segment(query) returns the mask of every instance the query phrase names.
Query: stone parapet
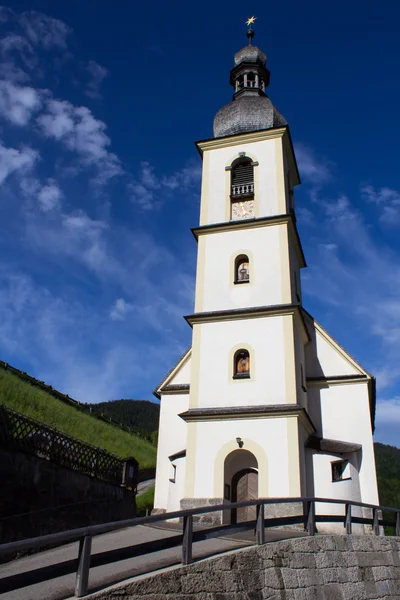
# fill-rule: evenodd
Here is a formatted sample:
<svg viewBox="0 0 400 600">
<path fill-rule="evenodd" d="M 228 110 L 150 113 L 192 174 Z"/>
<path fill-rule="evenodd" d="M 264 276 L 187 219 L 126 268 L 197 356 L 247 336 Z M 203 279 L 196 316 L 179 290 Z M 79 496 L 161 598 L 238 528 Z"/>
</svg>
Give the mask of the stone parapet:
<svg viewBox="0 0 400 600">
<path fill-rule="evenodd" d="M 182 510 L 194 509 L 202 507 L 217 505 L 223 504 L 223 498 L 183 498 L 180 503 L 181 509 Z M 193 516 L 193 520 L 197 523 L 211 524 L 218 525 L 222 523 L 222 511 L 217 511 Z"/>
<path fill-rule="evenodd" d="M 170 600 L 174 598 L 205 600 L 281 600 L 362 600 L 371 599 L 400 600 L 400 538 L 365 536 L 340 536 L 322 535 L 276 542 L 231 552 L 224 555 L 200 561 L 185 567 L 175 568 L 156 575 L 144 577 L 90 596 L 94 600 L 110 600 L 124 598 L 128 600 Z"/>
</svg>

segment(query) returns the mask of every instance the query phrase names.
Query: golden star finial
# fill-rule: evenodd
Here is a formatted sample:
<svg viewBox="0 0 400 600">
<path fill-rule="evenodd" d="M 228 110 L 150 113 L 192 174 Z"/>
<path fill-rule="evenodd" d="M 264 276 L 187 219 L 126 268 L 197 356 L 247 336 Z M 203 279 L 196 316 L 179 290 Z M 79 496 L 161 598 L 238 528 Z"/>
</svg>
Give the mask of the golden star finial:
<svg viewBox="0 0 400 600">
<path fill-rule="evenodd" d="M 253 16 L 251 17 L 246 21 L 246 25 L 250 26 L 255 22 L 256 18 L 257 17 Z"/>
</svg>

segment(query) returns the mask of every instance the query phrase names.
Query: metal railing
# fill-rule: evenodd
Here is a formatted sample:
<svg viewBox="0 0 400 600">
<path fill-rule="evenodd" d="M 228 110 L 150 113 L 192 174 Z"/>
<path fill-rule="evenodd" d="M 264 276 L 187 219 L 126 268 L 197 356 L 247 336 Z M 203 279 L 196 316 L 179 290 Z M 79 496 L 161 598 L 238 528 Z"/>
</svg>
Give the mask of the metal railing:
<svg viewBox="0 0 400 600">
<path fill-rule="evenodd" d="M 99 479 L 119 484 L 123 483 L 123 472 L 125 460 L 103 449 L 82 441 L 42 422 L 28 417 L 0 403 L 0 444 L 49 460 L 59 465 Z"/>
<path fill-rule="evenodd" d="M 41 579 L 35 578 L 35 570 L 16 576 L 23 579 L 21 587 L 45 581 L 55 577 L 76 572 L 75 596 L 79 598 L 85 596 L 88 592 L 89 572 L 90 568 L 136 557 L 169 548 L 182 546 L 182 564 L 186 565 L 192 562 L 192 544 L 196 542 L 222 536 L 253 527 L 255 528 L 255 543 L 261 545 L 265 543 L 265 528 L 269 528 L 286 525 L 303 524 L 306 533 L 312 536 L 317 533 L 316 523 L 342 523 L 347 534 L 351 534 L 353 524 L 371 525 L 374 534 L 379 535 L 381 526 L 394 526 L 396 536 L 400 536 L 400 509 L 367 504 L 354 501 L 311 497 L 289 498 L 260 498 L 256 500 L 234 503 L 209 506 L 102 524 L 0 545 L 0 556 L 28 549 L 41 548 L 47 545 L 56 545 L 79 540 L 78 560 L 74 561 L 70 560 L 39 570 Z M 127 527 L 150 524 L 171 519 L 183 519 L 183 530 L 181 534 L 148 542 L 98 553 L 91 555 L 92 537 Z M 255 520 L 231 525 L 220 525 L 197 531 L 193 531 L 193 516 L 222 511 L 231 511 L 250 506 L 257 506 L 257 515 Z M 286 517 L 265 517 L 265 506 L 275 504 L 303 504 L 302 514 Z M 315 503 L 337 504 L 344 505 L 344 514 L 316 515 Z M 352 515 L 352 506 L 373 510 L 371 518 Z M 380 519 L 380 511 L 388 511 L 394 514 L 394 521 Z M 6 592 L 17 587 L 8 587 L 3 578 L 2 587 Z"/>
</svg>

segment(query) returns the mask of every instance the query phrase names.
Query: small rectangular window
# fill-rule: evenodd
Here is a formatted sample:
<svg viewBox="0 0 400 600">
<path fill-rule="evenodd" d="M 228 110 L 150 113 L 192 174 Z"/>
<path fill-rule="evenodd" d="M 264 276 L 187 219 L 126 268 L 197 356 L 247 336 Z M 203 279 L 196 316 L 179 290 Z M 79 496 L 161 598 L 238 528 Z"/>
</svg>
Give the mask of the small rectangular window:
<svg viewBox="0 0 400 600">
<path fill-rule="evenodd" d="M 349 472 L 349 460 L 340 460 L 338 461 L 331 462 L 332 478 L 332 482 L 342 481 L 346 479 L 350 479 Z"/>
<path fill-rule="evenodd" d="M 170 476 L 169 480 L 171 483 L 175 483 L 176 481 L 176 465 L 172 464 L 171 467 L 171 473 L 170 471 L 171 478 Z"/>
</svg>

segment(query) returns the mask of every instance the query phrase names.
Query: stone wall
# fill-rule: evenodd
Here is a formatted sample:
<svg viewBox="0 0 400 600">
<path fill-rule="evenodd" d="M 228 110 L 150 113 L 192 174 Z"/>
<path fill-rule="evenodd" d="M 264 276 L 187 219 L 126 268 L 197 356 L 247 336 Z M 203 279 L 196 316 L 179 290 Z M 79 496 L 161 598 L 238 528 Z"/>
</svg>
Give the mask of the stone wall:
<svg viewBox="0 0 400 600">
<path fill-rule="evenodd" d="M 55 465 L 50 461 L 10 449 L 0 448 L 0 479 L 1 483 L 0 502 L 0 544 L 12 541 L 104 522 L 130 518 L 136 516 L 135 497 L 133 492 L 114 484 L 102 481 L 69 469 Z"/>
<path fill-rule="evenodd" d="M 322 536 L 299 538 L 231 552 L 222 556 L 200 561 L 186 567 L 178 567 L 153 576 L 144 577 L 102 592 L 91 595 L 90 599 L 103 600 L 121 599 L 130 600 L 169 600 L 173 598 L 185 600 L 355 600 L 400 599 L 400 538 L 389 538 L 369 536 Z"/>
</svg>

